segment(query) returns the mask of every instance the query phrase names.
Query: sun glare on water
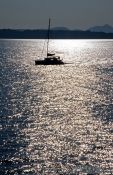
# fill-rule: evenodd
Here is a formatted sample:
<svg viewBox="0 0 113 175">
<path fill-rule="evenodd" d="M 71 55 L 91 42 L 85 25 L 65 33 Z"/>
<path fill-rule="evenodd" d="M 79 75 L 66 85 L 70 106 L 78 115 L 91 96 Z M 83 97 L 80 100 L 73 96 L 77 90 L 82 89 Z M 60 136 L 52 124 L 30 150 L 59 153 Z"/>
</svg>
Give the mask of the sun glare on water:
<svg viewBox="0 0 113 175">
<path fill-rule="evenodd" d="M 72 174 L 80 174 L 86 175 L 90 174 L 97 175 L 97 174 L 102 175 L 112 174 L 113 170 L 112 162 L 113 158 L 113 106 L 112 102 L 113 96 L 113 87 L 112 85 L 113 71 L 112 67 L 113 63 L 113 41 L 93 40 L 51 40 L 49 47 L 63 56 L 64 61 L 73 64 L 57 65 L 52 65 L 46 66 L 42 65 L 35 66 L 34 61 L 41 53 L 44 41 L 45 40 L 7 40 L 5 41 L 0 41 L 0 47 L 1 77 L 2 81 L 0 101 L 2 105 L 0 112 L 0 130 L 1 134 L 0 143 L 0 173 L 3 174 L 27 174 L 34 175 L 41 174 L 52 175 L 63 174 L 67 175 Z"/>
</svg>

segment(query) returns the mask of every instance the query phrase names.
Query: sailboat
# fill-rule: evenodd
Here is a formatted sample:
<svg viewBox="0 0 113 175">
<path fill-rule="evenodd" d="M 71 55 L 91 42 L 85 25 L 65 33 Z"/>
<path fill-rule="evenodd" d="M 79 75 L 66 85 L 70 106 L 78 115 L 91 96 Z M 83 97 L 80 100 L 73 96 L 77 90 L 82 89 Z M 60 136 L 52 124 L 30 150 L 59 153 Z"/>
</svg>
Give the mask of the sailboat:
<svg viewBox="0 0 113 175">
<path fill-rule="evenodd" d="M 45 58 L 43 59 L 39 59 L 35 60 L 35 65 L 59 65 L 64 64 L 63 60 L 60 59 L 60 56 L 56 56 L 55 53 L 50 53 L 49 51 L 49 47 L 50 33 L 50 27 L 51 21 L 49 18 L 48 32 L 47 47 L 47 54 Z"/>
</svg>

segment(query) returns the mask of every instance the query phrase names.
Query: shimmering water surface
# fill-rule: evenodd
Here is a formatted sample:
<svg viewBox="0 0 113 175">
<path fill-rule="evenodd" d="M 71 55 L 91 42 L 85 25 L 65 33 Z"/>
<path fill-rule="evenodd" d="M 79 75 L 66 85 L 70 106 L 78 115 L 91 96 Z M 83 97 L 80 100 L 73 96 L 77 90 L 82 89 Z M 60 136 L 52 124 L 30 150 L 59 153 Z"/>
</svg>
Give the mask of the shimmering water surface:
<svg viewBox="0 0 113 175">
<path fill-rule="evenodd" d="M 34 61 L 37 57 L 42 55 L 42 49 L 44 44 L 44 40 L 0 40 L 0 175 L 27 175 L 92 175 L 108 175 L 113 174 L 113 40 L 54 40 L 50 42 L 50 47 L 52 51 L 56 50 L 64 60 L 66 62 L 73 63 L 59 66 L 52 65 L 46 66 L 35 66 Z"/>
</svg>

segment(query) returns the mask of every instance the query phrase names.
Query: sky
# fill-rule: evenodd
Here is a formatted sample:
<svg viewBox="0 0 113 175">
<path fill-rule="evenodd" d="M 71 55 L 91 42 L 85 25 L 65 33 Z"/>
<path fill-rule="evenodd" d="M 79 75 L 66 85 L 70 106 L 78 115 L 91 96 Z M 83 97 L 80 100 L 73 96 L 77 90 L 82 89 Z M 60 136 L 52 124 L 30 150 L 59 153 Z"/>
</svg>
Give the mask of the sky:
<svg viewBox="0 0 113 175">
<path fill-rule="evenodd" d="M 48 20 L 50 16 L 52 23 L 52 27 L 66 27 L 70 29 L 80 29 L 84 30 L 89 28 L 90 27 L 98 25 L 110 24 L 109 25 L 113 26 L 113 0 L 0 0 L 0 28 L 4 28 L 29 29 L 34 29 L 47 28 L 48 24 Z"/>
</svg>

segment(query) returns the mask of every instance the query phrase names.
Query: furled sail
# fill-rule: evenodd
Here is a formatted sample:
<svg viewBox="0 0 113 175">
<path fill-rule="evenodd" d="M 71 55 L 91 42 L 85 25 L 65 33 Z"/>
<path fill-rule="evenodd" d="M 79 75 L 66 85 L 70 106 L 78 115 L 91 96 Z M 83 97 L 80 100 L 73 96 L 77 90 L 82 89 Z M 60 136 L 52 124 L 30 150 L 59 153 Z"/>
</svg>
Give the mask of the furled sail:
<svg viewBox="0 0 113 175">
<path fill-rule="evenodd" d="M 56 54 L 52 53 L 47 53 L 47 56 L 54 56 Z"/>
</svg>

